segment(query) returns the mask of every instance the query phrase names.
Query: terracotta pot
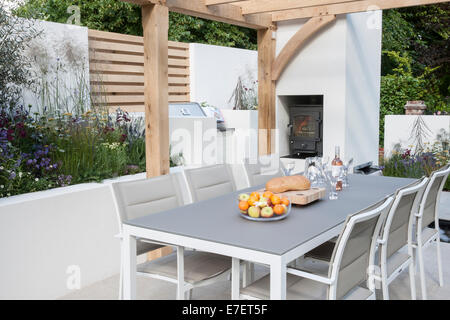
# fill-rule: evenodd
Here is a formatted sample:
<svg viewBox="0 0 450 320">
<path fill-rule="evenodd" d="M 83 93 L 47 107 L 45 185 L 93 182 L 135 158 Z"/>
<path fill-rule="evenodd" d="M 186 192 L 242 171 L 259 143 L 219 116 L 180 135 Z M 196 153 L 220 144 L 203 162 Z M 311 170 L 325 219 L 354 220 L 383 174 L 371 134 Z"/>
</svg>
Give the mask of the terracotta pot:
<svg viewBox="0 0 450 320">
<path fill-rule="evenodd" d="M 427 106 L 426 106 L 424 101 L 418 100 L 414 100 L 416 101 L 407 101 L 404 107 L 406 116 L 407 115 L 420 115 L 424 114 L 425 109 L 426 111 Z"/>
</svg>

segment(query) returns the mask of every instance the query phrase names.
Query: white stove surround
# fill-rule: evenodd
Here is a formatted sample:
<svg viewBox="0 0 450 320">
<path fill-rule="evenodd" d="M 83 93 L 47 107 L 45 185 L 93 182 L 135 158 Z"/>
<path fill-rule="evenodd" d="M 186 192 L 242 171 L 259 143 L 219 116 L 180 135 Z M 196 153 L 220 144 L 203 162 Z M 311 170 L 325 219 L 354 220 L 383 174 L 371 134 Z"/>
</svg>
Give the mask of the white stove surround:
<svg viewBox="0 0 450 320">
<path fill-rule="evenodd" d="M 378 163 L 381 54 L 381 23 L 382 15 L 381 11 L 374 11 L 337 16 L 336 22 L 322 30 L 312 38 L 290 62 L 282 74 L 276 85 L 276 110 L 278 137 L 277 153 L 281 156 L 289 155 L 289 132 L 287 126 L 289 122 L 288 107 L 283 96 L 313 95 L 324 95 L 323 116 L 323 154 L 333 158 L 336 144 L 340 146 L 342 159 L 346 161 L 353 157 L 356 164 L 372 161 Z M 307 20 L 303 19 L 278 23 L 276 49 L 278 54 L 287 42 Z M 304 160 L 296 159 L 296 166 L 294 172 L 304 171 Z M 282 159 L 284 164 L 291 159 Z"/>
</svg>

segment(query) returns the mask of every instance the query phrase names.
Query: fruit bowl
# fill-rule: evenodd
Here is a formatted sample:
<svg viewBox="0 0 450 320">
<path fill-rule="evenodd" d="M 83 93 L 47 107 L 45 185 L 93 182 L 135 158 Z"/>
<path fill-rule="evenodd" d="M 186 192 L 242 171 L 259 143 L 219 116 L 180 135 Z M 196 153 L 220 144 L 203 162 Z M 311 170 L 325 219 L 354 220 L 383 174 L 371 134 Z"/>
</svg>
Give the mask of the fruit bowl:
<svg viewBox="0 0 450 320">
<path fill-rule="evenodd" d="M 251 194 L 243 193 L 238 196 L 238 210 L 241 217 L 253 221 L 276 221 L 284 219 L 290 214 L 291 208 L 291 202 L 289 198 L 284 196 L 282 197 L 275 195 L 271 192 L 268 191 L 264 192 L 252 192 Z"/>
</svg>

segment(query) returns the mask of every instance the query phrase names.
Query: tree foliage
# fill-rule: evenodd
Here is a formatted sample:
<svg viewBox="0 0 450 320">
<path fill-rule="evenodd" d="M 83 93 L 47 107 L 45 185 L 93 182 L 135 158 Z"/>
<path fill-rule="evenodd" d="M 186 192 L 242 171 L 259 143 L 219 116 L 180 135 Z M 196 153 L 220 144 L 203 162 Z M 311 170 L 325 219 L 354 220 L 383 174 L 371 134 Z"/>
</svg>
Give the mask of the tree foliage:
<svg viewBox="0 0 450 320">
<path fill-rule="evenodd" d="M 400 55 L 412 58 L 410 62 L 412 75 L 417 76 L 423 73 L 426 68 L 437 68 L 433 73 L 432 77 L 437 81 L 439 92 L 443 97 L 449 97 L 450 72 L 450 3 L 442 3 L 433 5 L 411 7 L 393 10 L 389 10 L 383 11 L 383 41 L 382 46 L 384 52 L 395 52 Z M 382 67 L 382 75 L 394 74 L 397 66 L 395 58 L 391 55 L 383 54 Z"/>
<path fill-rule="evenodd" d="M 38 36 L 38 31 L 25 21 L 19 21 L 18 18 L 8 13 L 2 2 L 0 2 L 0 107 L 16 103 L 19 99 L 21 95 L 22 87 L 30 85 L 32 77 L 28 68 L 30 63 L 23 54 L 24 51 L 32 39 Z"/>
<path fill-rule="evenodd" d="M 449 37 L 450 31 L 449 26 L 450 6 L 447 2 L 440 4 L 383 11 L 382 67 L 380 113 L 380 144 L 383 145 L 384 135 L 384 115 L 404 114 L 404 106 L 407 100 L 424 100 L 427 106 L 427 113 L 433 113 L 439 111 L 450 112 L 449 97 L 450 73 L 450 56 L 449 51 L 450 41 Z"/>
<path fill-rule="evenodd" d="M 72 14 L 66 10 L 73 5 L 80 7 L 81 21 L 81 25 L 85 26 L 91 29 L 134 35 L 142 35 L 141 11 L 139 6 L 134 5 L 116 0 L 98 0 L 94 1 L 76 0 L 26 0 L 15 12 L 18 16 L 56 22 L 65 23 Z M 256 32 L 253 30 L 214 21 L 206 20 L 177 13 L 170 12 L 169 23 L 169 40 L 175 41 L 204 43 L 249 49 L 256 49 Z"/>
</svg>

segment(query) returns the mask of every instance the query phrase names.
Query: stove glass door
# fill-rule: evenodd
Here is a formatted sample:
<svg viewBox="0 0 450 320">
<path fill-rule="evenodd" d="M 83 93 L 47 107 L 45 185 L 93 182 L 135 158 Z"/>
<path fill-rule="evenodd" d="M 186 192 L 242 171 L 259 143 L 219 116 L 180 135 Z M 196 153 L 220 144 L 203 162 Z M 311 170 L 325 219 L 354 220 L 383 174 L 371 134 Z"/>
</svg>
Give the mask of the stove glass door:
<svg viewBox="0 0 450 320">
<path fill-rule="evenodd" d="M 318 123 L 315 118 L 315 117 L 310 114 L 301 114 L 293 117 L 293 133 L 294 137 L 303 138 L 313 139 L 316 138 L 318 129 L 317 127 Z"/>
</svg>

